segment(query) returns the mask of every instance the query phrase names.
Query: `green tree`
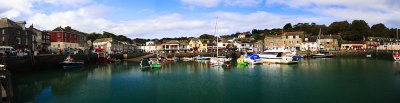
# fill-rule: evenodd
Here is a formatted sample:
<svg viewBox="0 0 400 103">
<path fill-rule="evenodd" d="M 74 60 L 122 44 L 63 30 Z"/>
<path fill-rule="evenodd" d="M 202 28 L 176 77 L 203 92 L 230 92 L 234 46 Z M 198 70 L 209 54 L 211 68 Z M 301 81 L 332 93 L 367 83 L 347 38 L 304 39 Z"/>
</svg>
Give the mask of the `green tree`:
<svg viewBox="0 0 400 103">
<path fill-rule="evenodd" d="M 350 23 L 347 21 L 341 21 L 337 22 L 334 22 L 329 25 L 329 29 L 328 33 L 331 34 L 341 34 L 346 33 L 349 29 L 350 31 Z"/>
<path fill-rule="evenodd" d="M 215 36 L 207 34 L 204 34 L 199 37 L 201 39 L 214 39 L 215 37 Z"/>
<path fill-rule="evenodd" d="M 370 35 L 368 36 L 379 37 L 390 37 L 389 31 L 390 32 L 389 30 L 384 24 L 380 23 L 378 24 L 376 24 L 371 27 L 371 30 L 374 32 Z"/>
<path fill-rule="evenodd" d="M 368 27 L 368 23 L 367 23 L 363 20 L 354 20 L 351 25 L 350 30 L 351 28 L 350 33 L 350 35 L 347 35 L 342 38 L 349 41 L 359 41 L 363 40 L 363 38 L 367 36 L 372 34 L 372 30 L 371 32 L 369 25 Z"/>
<path fill-rule="evenodd" d="M 293 28 L 291 24 L 292 23 L 288 23 L 283 27 L 284 31 L 292 31 Z"/>
</svg>

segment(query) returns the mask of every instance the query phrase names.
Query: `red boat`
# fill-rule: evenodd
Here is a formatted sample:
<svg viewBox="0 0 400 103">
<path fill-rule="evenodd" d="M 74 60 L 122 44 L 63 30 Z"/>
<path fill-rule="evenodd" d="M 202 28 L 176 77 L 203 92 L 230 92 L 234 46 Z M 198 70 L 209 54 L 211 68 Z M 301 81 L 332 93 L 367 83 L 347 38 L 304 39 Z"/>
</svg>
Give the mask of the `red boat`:
<svg viewBox="0 0 400 103">
<path fill-rule="evenodd" d="M 400 61 L 400 53 L 398 52 L 394 52 L 393 55 L 392 55 L 394 60 L 396 61 Z"/>
</svg>

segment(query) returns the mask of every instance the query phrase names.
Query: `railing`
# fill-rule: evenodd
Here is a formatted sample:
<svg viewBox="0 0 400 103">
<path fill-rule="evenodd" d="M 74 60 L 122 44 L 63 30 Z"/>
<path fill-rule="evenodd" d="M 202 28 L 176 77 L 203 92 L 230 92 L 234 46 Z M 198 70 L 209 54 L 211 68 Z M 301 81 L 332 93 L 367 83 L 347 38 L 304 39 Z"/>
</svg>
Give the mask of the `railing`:
<svg viewBox="0 0 400 103">
<path fill-rule="evenodd" d="M 0 90 L 1 88 L 0 92 L 1 96 L 0 101 L 3 103 L 9 103 L 11 102 L 11 98 L 13 97 L 11 77 L 11 73 L 6 69 L 6 57 L 2 57 L 1 63 L 0 66 Z"/>
</svg>

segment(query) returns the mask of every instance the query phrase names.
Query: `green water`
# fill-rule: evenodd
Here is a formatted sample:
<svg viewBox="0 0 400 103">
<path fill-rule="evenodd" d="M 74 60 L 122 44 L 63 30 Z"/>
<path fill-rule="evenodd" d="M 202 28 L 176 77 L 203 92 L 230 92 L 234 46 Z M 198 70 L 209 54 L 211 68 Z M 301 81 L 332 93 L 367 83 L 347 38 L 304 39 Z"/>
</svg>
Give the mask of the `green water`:
<svg viewBox="0 0 400 103">
<path fill-rule="evenodd" d="M 68 70 L 59 70 L 45 71 L 33 73 L 17 74 L 13 76 L 14 97 L 13 102 L 61 103 L 220 103 L 224 102 L 231 103 L 257 103 L 261 102 L 276 103 L 400 103 L 400 63 L 395 63 L 389 60 L 362 59 L 342 58 L 336 58 L 332 59 L 312 59 L 302 60 L 298 65 L 260 65 L 245 67 L 236 67 L 229 69 L 209 67 L 204 63 L 200 62 L 177 62 L 164 64 L 162 69 L 147 71 L 141 71 L 137 62 L 126 62 L 106 65 L 88 66 L 82 69 Z"/>
</svg>

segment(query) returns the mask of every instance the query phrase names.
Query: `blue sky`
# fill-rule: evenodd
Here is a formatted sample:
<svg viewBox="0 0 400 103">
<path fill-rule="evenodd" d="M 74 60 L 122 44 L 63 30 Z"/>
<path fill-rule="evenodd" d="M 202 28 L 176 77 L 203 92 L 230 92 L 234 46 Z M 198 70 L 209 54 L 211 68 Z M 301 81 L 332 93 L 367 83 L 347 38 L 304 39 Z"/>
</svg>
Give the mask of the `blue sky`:
<svg viewBox="0 0 400 103">
<path fill-rule="evenodd" d="M 295 24 L 301 22 L 324 24 L 328 25 L 334 21 L 340 21 L 347 20 L 350 22 L 356 19 L 364 19 L 371 25 L 378 23 L 385 23 L 387 27 L 400 27 L 400 2 L 397 0 L 337 0 L 333 1 L 321 0 L 0 0 L 0 16 L 10 18 L 17 21 L 24 20 L 38 28 L 44 30 L 51 30 L 56 27 L 61 26 L 70 26 L 78 30 L 86 32 L 98 32 L 107 31 L 133 38 L 155 38 L 170 37 L 193 36 L 198 36 L 204 33 L 212 34 L 215 20 L 219 16 L 218 34 L 221 35 L 247 31 L 254 29 L 264 29 L 279 28 L 288 23 Z"/>
</svg>

